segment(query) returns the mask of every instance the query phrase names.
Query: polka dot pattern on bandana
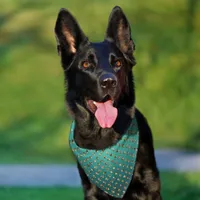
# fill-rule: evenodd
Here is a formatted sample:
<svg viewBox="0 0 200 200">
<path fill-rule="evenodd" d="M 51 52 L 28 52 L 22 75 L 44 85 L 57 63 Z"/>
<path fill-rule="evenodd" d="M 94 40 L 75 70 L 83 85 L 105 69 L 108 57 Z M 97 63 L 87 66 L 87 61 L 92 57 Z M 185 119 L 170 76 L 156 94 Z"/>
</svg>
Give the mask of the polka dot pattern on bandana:
<svg viewBox="0 0 200 200">
<path fill-rule="evenodd" d="M 74 138 L 74 134 L 75 122 L 72 123 L 70 132 L 69 141 L 70 146 L 73 152 L 81 166 L 92 183 L 108 194 L 114 197 L 118 198 L 122 198 L 127 190 L 129 185 L 131 181 L 135 166 L 139 140 L 139 135 L 137 122 L 135 117 L 134 117 L 131 124 L 126 132 L 122 137 L 120 141 L 119 141 L 114 145 L 108 148 L 101 150 L 93 150 L 81 148 L 75 143 Z"/>
</svg>

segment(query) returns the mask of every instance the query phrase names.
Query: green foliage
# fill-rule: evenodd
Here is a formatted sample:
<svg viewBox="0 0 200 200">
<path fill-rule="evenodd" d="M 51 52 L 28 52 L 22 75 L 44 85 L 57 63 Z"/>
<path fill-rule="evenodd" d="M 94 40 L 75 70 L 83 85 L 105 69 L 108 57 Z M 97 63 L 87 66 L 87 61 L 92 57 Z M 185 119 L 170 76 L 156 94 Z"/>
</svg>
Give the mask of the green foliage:
<svg viewBox="0 0 200 200">
<path fill-rule="evenodd" d="M 200 193 L 200 186 L 199 182 L 200 174 L 196 173 L 163 173 L 161 174 L 162 180 L 162 191 L 163 199 L 184 200 L 195 200 L 199 199 Z M 56 199 L 58 200 L 67 199 L 78 200 L 83 198 L 83 194 L 81 189 L 79 187 L 78 189 L 72 188 L 57 188 L 41 189 L 33 188 L 35 189 L 25 188 L 0 188 L 0 199 L 7 200 L 15 199 L 16 200 L 52 200 Z"/>
<path fill-rule="evenodd" d="M 78 200 L 82 199 L 83 194 L 81 189 L 60 188 L 42 189 L 28 189 L 22 188 L 18 189 L 14 188 L 3 188 L 5 189 L 0 189 L 0 198 L 4 200 L 12 200 L 13 198 L 17 200 L 53 200 L 55 199 L 60 200 L 67 199 L 74 200 Z"/>
<path fill-rule="evenodd" d="M 133 71 L 135 75 L 137 99 L 136 104 L 146 116 L 152 128 L 156 147 L 177 147 L 195 149 L 200 150 L 200 129 L 199 116 L 200 106 L 199 102 L 200 96 L 200 76 L 199 63 L 200 36 L 199 32 L 200 4 L 194 2 L 177 0 L 151 1 L 128 0 L 124 1 L 86 0 L 82 1 L 56 0 L 58 1 L 42 0 L 31 1 L 25 0 L 1 0 L 0 5 L 0 120 L 0 162 L 56 162 L 72 161 L 66 152 L 68 134 L 70 119 L 65 109 L 63 72 L 60 66 L 60 59 L 57 55 L 54 34 L 54 26 L 58 11 L 62 7 L 69 9 L 76 17 L 84 31 L 92 41 L 102 41 L 107 24 L 109 14 L 113 6 L 117 4 L 123 8 L 128 17 L 132 27 L 132 33 L 136 46 L 135 55 L 138 63 Z"/>
</svg>

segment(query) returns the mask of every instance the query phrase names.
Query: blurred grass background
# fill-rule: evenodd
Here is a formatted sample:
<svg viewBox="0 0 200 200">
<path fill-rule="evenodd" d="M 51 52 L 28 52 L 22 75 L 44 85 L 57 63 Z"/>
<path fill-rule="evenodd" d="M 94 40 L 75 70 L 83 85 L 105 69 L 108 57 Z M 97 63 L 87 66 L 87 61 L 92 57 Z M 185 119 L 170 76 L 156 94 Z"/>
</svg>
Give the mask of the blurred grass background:
<svg viewBox="0 0 200 200">
<path fill-rule="evenodd" d="M 0 0 L 0 7 L 0 163 L 55 163 L 74 162 L 68 147 L 68 135 L 71 119 L 66 110 L 64 100 L 64 88 L 63 73 L 60 63 L 60 59 L 57 54 L 54 33 L 54 26 L 58 11 L 62 7 L 69 9 L 77 19 L 82 28 L 92 41 L 102 41 L 107 26 L 108 16 L 115 5 L 121 6 L 126 14 L 132 27 L 132 35 L 136 44 L 136 50 L 135 55 L 138 63 L 134 69 L 136 80 L 137 105 L 147 118 L 152 128 L 156 148 L 164 148 L 169 147 L 182 148 L 190 150 L 200 150 L 200 121 L 199 117 L 200 107 L 200 31 L 200 2 L 196 0 L 157 0 L 151 1 L 127 0 L 123 1 L 115 0 L 72 0 L 58 0 L 54 1 L 48 0 L 37 0 L 33 1 L 23 0 Z"/>
</svg>

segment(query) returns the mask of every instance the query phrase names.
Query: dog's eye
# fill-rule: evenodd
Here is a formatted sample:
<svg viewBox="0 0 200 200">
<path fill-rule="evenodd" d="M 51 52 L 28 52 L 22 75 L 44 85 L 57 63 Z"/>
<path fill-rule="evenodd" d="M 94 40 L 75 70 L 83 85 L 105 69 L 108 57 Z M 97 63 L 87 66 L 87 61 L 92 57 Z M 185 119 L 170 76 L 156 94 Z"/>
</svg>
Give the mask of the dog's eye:
<svg viewBox="0 0 200 200">
<path fill-rule="evenodd" d="M 84 68 L 88 68 L 90 64 L 89 63 L 88 61 L 84 61 L 82 64 L 82 65 Z"/>
<path fill-rule="evenodd" d="M 120 68 L 122 66 L 122 62 L 120 60 L 116 60 L 118 61 L 115 61 L 114 66 L 118 68 Z"/>
</svg>

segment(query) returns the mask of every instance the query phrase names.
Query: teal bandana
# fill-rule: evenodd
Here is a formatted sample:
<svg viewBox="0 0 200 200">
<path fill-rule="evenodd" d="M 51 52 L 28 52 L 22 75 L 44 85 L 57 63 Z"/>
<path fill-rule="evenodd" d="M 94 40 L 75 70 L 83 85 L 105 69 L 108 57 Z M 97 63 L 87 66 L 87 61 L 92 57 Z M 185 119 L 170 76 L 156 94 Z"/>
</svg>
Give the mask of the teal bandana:
<svg viewBox="0 0 200 200">
<path fill-rule="evenodd" d="M 73 122 L 71 128 L 69 138 L 69 143 L 72 150 L 78 161 L 88 177 L 92 183 L 108 194 L 114 197 L 118 198 L 122 198 L 127 190 L 129 185 L 131 181 L 134 170 L 138 148 L 139 136 L 138 128 L 136 118 L 134 117 L 132 122 L 127 131 L 117 143 L 110 147 L 102 150 L 93 150 L 81 148 L 75 143 L 74 138 L 74 134 L 75 122 Z"/>
</svg>

